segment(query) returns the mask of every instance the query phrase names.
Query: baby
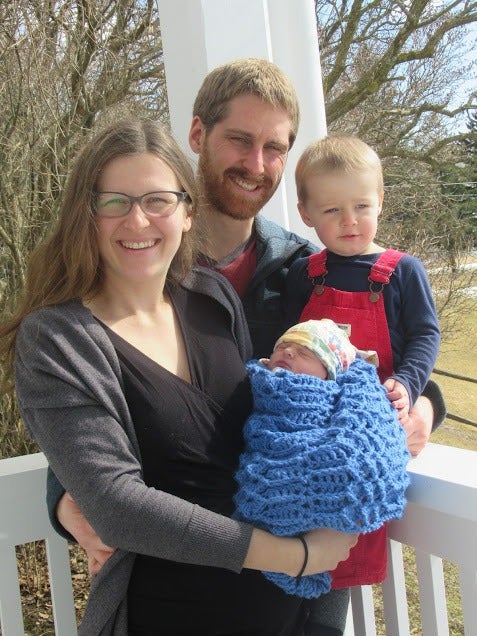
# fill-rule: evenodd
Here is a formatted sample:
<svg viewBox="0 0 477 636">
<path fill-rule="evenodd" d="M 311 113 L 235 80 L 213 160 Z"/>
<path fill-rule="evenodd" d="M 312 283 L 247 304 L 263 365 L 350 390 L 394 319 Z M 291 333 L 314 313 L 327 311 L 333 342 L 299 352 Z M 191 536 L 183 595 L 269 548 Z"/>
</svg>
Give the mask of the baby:
<svg viewBox="0 0 477 636">
<path fill-rule="evenodd" d="M 295 373 L 308 374 L 318 378 L 336 380 L 337 374 L 346 371 L 357 356 L 376 366 L 378 365 L 378 360 L 375 352 L 357 350 L 350 342 L 345 332 L 330 319 L 320 319 L 299 323 L 289 329 L 276 341 L 271 358 L 263 358 L 259 361 L 271 370 L 282 368 Z"/>
<path fill-rule="evenodd" d="M 379 528 L 388 520 L 402 517 L 406 503 L 405 491 L 408 484 L 407 465 L 409 458 L 404 431 L 377 375 L 376 367 L 364 360 L 377 361 L 372 352 L 358 351 L 350 342 L 345 332 L 331 320 L 321 319 L 297 324 L 285 332 L 277 341 L 270 359 L 254 360 L 247 363 L 254 401 L 254 409 L 244 426 L 244 448 L 237 473 L 236 516 L 279 535 L 294 536 L 316 527 L 328 527 L 351 533 L 368 533 Z M 328 592 L 332 586 L 330 573 L 295 578 L 265 571 L 264 575 L 289 593 L 309 598 Z"/>
</svg>

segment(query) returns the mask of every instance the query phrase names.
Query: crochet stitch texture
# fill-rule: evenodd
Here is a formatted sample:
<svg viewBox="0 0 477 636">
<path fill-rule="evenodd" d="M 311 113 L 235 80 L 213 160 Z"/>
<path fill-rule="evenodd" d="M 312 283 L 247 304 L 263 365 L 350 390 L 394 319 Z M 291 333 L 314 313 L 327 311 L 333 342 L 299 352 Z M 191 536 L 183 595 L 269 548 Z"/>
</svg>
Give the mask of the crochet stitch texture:
<svg viewBox="0 0 477 636">
<path fill-rule="evenodd" d="M 237 475 L 238 489 L 235 499 L 237 517 L 280 536 L 292 536 L 319 527 L 327 527 L 351 533 L 364 533 L 374 531 L 390 519 L 402 517 L 406 504 L 405 493 L 409 480 L 406 468 L 410 457 L 406 444 L 405 432 L 379 381 L 375 367 L 357 358 L 346 373 L 338 374 L 336 381 L 326 380 L 303 374 L 295 374 L 283 369 L 271 372 L 256 359 L 247 363 L 254 400 L 254 411 L 244 426 L 245 449 L 241 456 Z M 305 576 L 298 580 L 284 574 L 264 572 L 265 576 L 291 594 L 311 598 L 330 591 L 331 578 L 328 573 Z"/>
</svg>

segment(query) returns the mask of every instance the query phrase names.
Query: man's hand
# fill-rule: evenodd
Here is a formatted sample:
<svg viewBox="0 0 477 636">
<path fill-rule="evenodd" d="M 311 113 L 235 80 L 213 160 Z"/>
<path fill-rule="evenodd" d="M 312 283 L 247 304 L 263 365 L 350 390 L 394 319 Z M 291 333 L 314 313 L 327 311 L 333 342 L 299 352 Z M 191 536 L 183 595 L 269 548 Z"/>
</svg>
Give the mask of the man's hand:
<svg viewBox="0 0 477 636">
<path fill-rule="evenodd" d="M 63 526 L 76 540 L 86 551 L 88 559 L 88 570 L 91 575 L 97 574 L 108 559 L 115 551 L 115 549 L 105 545 L 86 519 L 71 496 L 66 492 L 60 500 L 57 507 L 56 512 L 58 520 Z"/>
<path fill-rule="evenodd" d="M 407 434 L 407 446 L 412 456 L 416 456 L 420 453 L 427 443 L 432 432 L 433 418 L 433 407 L 431 401 L 426 397 L 420 396 L 411 410 L 408 417 L 404 420 L 401 423 Z"/>
</svg>

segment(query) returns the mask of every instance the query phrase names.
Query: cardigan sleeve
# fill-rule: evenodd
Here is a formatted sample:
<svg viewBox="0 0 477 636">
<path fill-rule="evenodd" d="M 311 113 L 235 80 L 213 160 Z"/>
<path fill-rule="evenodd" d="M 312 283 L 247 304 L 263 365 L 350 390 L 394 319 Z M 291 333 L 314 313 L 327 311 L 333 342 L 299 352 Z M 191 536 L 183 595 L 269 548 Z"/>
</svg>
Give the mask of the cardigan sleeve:
<svg viewBox="0 0 477 636">
<path fill-rule="evenodd" d="M 57 507 L 62 497 L 66 491 L 52 470 L 50 465 L 48 465 L 47 474 L 46 503 L 50 522 L 56 532 L 66 539 L 70 541 L 76 542 L 75 538 L 62 526 L 57 517 L 56 512 Z"/>
<path fill-rule="evenodd" d="M 240 572 L 250 542 L 252 527 L 212 512 L 165 492 L 148 487 L 143 481 L 137 441 L 121 387 L 119 365 L 111 344 L 95 321 L 86 322 L 78 319 L 78 312 L 59 307 L 41 310 L 25 318 L 19 329 L 17 337 L 15 380 L 19 406 L 26 428 L 42 449 L 59 481 L 73 497 L 89 522 L 106 544 L 129 551 L 182 562 L 221 567 Z"/>
</svg>

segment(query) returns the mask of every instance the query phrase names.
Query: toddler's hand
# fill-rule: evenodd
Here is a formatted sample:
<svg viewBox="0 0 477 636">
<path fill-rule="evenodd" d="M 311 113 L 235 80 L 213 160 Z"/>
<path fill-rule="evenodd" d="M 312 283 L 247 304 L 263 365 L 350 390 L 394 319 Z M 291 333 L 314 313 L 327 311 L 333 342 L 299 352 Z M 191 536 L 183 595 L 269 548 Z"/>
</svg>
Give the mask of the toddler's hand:
<svg viewBox="0 0 477 636">
<path fill-rule="evenodd" d="M 403 424 L 407 419 L 409 414 L 410 404 L 409 393 L 402 383 L 393 378 L 389 378 L 382 384 L 387 390 L 386 396 L 393 406 L 398 412 L 398 418 Z"/>
</svg>

